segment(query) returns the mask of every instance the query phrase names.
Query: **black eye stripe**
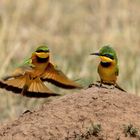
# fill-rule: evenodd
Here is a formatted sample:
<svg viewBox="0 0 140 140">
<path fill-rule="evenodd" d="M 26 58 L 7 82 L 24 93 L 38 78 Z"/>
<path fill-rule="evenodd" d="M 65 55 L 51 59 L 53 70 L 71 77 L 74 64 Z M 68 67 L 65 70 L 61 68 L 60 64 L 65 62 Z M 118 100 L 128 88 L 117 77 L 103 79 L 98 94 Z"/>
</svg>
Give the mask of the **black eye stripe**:
<svg viewBox="0 0 140 140">
<path fill-rule="evenodd" d="M 113 59 L 114 59 L 114 56 L 110 54 L 105 54 L 101 56 L 105 56 L 110 58 Z"/>
<path fill-rule="evenodd" d="M 41 52 L 49 52 L 49 50 L 44 51 L 42 50 L 37 50 L 36 52 L 40 53 Z"/>
</svg>

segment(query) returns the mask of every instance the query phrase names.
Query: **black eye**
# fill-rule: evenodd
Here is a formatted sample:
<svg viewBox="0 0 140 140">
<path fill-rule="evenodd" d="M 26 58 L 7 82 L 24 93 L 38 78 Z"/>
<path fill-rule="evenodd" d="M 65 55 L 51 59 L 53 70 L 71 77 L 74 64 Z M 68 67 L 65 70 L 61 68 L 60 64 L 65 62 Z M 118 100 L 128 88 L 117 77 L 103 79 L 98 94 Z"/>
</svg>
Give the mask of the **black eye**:
<svg viewBox="0 0 140 140">
<path fill-rule="evenodd" d="M 114 59 L 114 56 L 110 54 L 106 54 L 102 55 L 105 56 L 111 59 Z"/>
</svg>

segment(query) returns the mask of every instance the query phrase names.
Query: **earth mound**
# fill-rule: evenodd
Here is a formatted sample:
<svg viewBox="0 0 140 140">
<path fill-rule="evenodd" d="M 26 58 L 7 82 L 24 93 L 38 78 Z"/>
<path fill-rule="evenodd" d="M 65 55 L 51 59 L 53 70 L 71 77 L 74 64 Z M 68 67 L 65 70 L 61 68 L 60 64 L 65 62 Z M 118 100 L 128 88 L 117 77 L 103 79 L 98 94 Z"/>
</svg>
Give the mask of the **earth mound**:
<svg viewBox="0 0 140 140">
<path fill-rule="evenodd" d="M 26 111 L 16 120 L 7 124 L 2 124 L 0 128 L 0 139 L 3 140 L 130 140 L 140 140 L 140 97 L 130 94 L 121 91 L 117 89 L 111 89 L 99 88 L 94 86 L 84 90 L 79 91 L 79 93 L 68 94 L 54 100 L 42 106 L 39 110 L 33 111 Z"/>
</svg>

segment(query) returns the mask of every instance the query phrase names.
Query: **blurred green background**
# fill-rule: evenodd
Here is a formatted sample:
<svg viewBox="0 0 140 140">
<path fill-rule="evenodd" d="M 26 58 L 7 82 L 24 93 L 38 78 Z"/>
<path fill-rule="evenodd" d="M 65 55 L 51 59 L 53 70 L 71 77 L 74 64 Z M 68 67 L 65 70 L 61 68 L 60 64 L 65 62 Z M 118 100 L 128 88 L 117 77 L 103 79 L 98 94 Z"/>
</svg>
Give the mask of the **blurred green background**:
<svg viewBox="0 0 140 140">
<path fill-rule="evenodd" d="M 58 65 L 71 79 L 80 79 L 79 82 L 87 87 L 91 83 L 99 79 L 96 68 L 99 62 L 98 58 L 88 55 L 92 52 L 96 52 L 104 45 L 108 44 L 112 45 L 117 52 L 119 58 L 120 74 L 118 78 L 118 84 L 129 92 L 135 94 L 140 94 L 140 37 L 140 0 L 67 0 L 30 0 L 26 1 L 22 0 L 0 0 L 0 73 L 0 77 L 7 75 L 13 71 L 17 65 L 23 62 L 24 58 L 30 57 L 31 52 L 35 50 L 37 45 L 43 43 L 47 43 L 51 51 L 52 61 Z M 0 89 L 0 120 L 3 121 L 14 119 L 27 109 L 32 109 L 37 108 L 44 103 L 49 101 L 51 99 L 29 99 L 25 97 L 15 95 L 10 92 Z M 74 91 L 69 91 L 57 89 L 52 86 L 50 87 L 57 91 L 60 93 L 71 93 Z"/>
</svg>

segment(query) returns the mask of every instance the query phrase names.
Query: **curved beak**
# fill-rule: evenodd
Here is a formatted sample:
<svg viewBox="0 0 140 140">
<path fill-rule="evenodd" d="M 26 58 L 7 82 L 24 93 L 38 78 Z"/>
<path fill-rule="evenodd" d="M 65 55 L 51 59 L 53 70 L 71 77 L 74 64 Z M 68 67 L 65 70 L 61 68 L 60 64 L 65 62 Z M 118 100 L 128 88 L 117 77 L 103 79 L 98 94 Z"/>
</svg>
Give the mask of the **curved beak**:
<svg viewBox="0 0 140 140">
<path fill-rule="evenodd" d="M 100 54 L 98 53 L 92 53 L 89 55 L 95 55 L 100 56 Z"/>
</svg>

